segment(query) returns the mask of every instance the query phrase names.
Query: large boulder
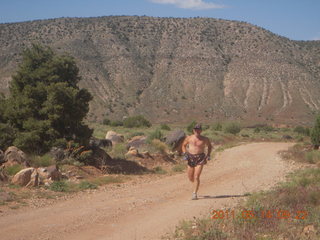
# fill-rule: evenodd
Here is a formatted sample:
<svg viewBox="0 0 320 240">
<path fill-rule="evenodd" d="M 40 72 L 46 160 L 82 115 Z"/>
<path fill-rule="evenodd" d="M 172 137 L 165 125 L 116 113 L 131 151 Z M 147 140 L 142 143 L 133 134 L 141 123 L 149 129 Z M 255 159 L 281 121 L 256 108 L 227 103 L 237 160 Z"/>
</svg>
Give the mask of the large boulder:
<svg viewBox="0 0 320 240">
<path fill-rule="evenodd" d="M 56 165 L 51 165 L 53 166 L 46 167 L 42 167 L 37 169 L 38 172 L 40 176 L 41 182 L 45 182 L 47 180 L 58 181 L 62 179 L 62 174 L 59 170 L 58 166 Z"/>
<path fill-rule="evenodd" d="M 10 166 L 18 164 L 23 165 L 26 167 L 29 167 L 30 165 L 27 158 L 25 153 L 16 147 L 15 146 L 11 146 L 5 151 L 4 156 L 4 161 L 6 166 Z"/>
<path fill-rule="evenodd" d="M 147 137 L 145 136 L 136 136 L 132 138 L 128 141 L 126 148 L 127 146 L 127 149 L 130 149 L 132 147 L 137 149 L 140 148 L 146 144 L 146 141 Z"/>
<path fill-rule="evenodd" d="M 112 143 L 112 145 L 119 143 L 123 143 L 124 141 L 124 136 L 116 133 L 117 132 L 112 131 L 108 131 L 105 138 L 106 139 L 110 140 Z"/>
<path fill-rule="evenodd" d="M 109 139 L 100 139 L 93 137 L 91 137 L 89 142 L 89 146 L 91 149 L 95 148 L 108 147 L 112 147 L 112 141 Z"/>
<path fill-rule="evenodd" d="M 143 156 L 139 153 L 138 149 L 137 149 L 134 147 L 130 147 L 129 151 L 124 155 L 127 157 L 133 156 L 136 157 L 141 157 Z"/>
<path fill-rule="evenodd" d="M 20 171 L 13 177 L 12 182 L 13 184 L 23 186 L 31 186 L 29 185 L 37 186 L 34 184 L 38 184 L 38 174 L 36 169 L 34 168 L 27 168 Z"/>
<path fill-rule="evenodd" d="M 92 156 L 91 156 L 89 161 L 88 164 L 97 168 L 101 170 L 105 169 L 106 166 L 113 161 L 112 159 L 103 149 L 99 148 L 94 148 L 93 151 Z"/>
<path fill-rule="evenodd" d="M 172 147 L 173 152 L 174 151 L 178 151 L 179 154 L 183 153 L 182 152 L 182 144 L 185 138 L 186 138 L 186 134 L 181 130 L 175 130 L 171 132 L 166 136 L 166 144 L 167 144 Z"/>
<path fill-rule="evenodd" d="M 40 183 L 39 178 L 39 174 L 37 170 L 33 171 L 30 177 L 30 181 L 27 183 L 26 187 L 34 187 L 39 186 Z"/>
</svg>

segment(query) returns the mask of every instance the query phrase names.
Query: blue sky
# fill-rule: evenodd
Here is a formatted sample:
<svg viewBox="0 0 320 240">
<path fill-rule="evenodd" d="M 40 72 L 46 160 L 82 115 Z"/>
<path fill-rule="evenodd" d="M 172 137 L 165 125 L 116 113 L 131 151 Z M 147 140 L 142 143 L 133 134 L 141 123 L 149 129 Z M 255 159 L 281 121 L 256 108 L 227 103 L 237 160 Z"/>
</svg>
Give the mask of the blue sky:
<svg viewBox="0 0 320 240">
<path fill-rule="evenodd" d="M 0 23 L 17 22 L 40 19 L 46 19 L 62 17 L 89 17 L 119 15 L 143 15 L 161 17 L 205 17 L 244 21 L 267 29 L 275 33 L 289 38 L 295 40 L 320 40 L 320 0 L 215 0 L 0 0 Z"/>
</svg>

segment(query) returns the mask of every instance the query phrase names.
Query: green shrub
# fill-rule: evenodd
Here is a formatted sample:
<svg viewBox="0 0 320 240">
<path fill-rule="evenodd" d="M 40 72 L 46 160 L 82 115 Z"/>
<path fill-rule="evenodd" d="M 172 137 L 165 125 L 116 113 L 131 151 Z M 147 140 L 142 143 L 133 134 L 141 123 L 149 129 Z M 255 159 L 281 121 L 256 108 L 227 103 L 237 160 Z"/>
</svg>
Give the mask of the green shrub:
<svg viewBox="0 0 320 240">
<path fill-rule="evenodd" d="M 234 135 L 238 134 L 241 130 L 241 127 L 239 123 L 233 122 L 229 122 L 231 123 L 227 123 L 224 127 L 224 132 L 227 133 L 234 134 Z"/>
<path fill-rule="evenodd" d="M 129 138 L 130 139 L 136 136 L 143 136 L 146 134 L 143 132 L 134 132 L 132 133 L 128 136 Z"/>
<path fill-rule="evenodd" d="M 111 120 L 106 118 L 104 119 L 103 120 L 102 124 L 105 125 L 110 125 L 111 124 Z"/>
<path fill-rule="evenodd" d="M 123 143 L 117 143 L 119 144 L 115 144 L 112 148 L 112 152 L 111 150 L 110 155 L 114 158 L 119 158 L 124 159 L 125 157 L 126 152 L 127 154 L 127 149 L 125 144 Z"/>
<path fill-rule="evenodd" d="M 36 131 L 31 131 L 33 132 L 19 132 L 16 137 L 13 143 L 13 145 L 26 152 L 31 153 L 29 152 L 38 153 L 42 151 L 40 149 L 39 151 L 36 149 L 39 149 L 38 146 L 41 146 L 41 149 L 45 149 L 45 151 L 49 150 L 49 142 L 45 143 L 43 141 L 40 135 L 43 134 Z"/>
<path fill-rule="evenodd" d="M 297 126 L 296 128 L 295 126 L 294 132 L 295 132 L 302 135 L 309 136 L 310 132 L 309 128 L 305 128 L 301 126 Z"/>
<path fill-rule="evenodd" d="M 295 139 L 299 142 L 303 142 L 304 140 L 305 139 L 301 136 L 297 136 Z"/>
<path fill-rule="evenodd" d="M 141 127 L 150 127 L 151 125 L 151 123 L 142 116 L 140 115 L 136 116 L 134 116 L 126 118 L 123 122 L 123 126 L 128 128 Z"/>
<path fill-rule="evenodd" d="M 80 190 L 93 189 L 97 189 L 98 186 L 95 184 L 88 181 L 81 181 L 79 185 L 78 186 Z"/>
<path fill-rule="evenodd" d="M 160 129 L 157 129 L 155 130 L 149 134 L 148 139 L 147 137 L 147 142 L 149 143 L 153 142 L 151 141 L 155 139 L 161 140 L 163 138 L 163 134 Z"/>
<path fill-rule="evenodd" d="M 172 129 L 166 124 L 161 124 L 160 128 L 161 130 L 165 130 L 169 131 Z"/>
<path fill-rule="evenodd" d="M 8 147 L 13 145 L 13 142 L 16 136 L 16 130 L 13 128 L 8 124 L 6 124 L 0 123 L 0 149 L 6 150 L 5 149 L 9 148 Z"/>
<path fill-rule="evenodd" d="M 261 131 L 262 130 L 266 132 L 271 132 L 275 130 L 272 126 L 264 125 L 266 126 L 261 127 Z"/>
<path fill-rule="evenodd" d="M 120 120 L 115 120 L 110 122 L 110 126 L 114 127 L 123 126 L 123 122 Z"/>
<path fill-rule="evenodd" d="M 210 126 L 205 124 L 202 125 L 202 130 L 204 131 L 210 128 Z"/>
<path fill-rule="evenodd" d="M 154 168 L 153 169 L 154 173 L 159 174 L 165 174 L 168 172 L 161 167 L 162 166 L 158 166 Z"/>
<path fill-rule="evenodd" d="M 254 130 L 254 133 L 260 133 L 261 129 L 258 127 L 257 126 Z"/>
<path fill-rule="evenodd" d="M 320 152 L 315 150 L 314 151 L 308 152 L 306 154 L 306 158 L 309 163 L 318 163 L 320 160 Z"/>
<path fill-rule="evenodd" d="M 34 156 L 30 158 L 31 166 L 38 168 L 39 167 L 47 167 L 55 164 L 56 163 L 52 157 L 48 154 L 46 154 L 42 156 Z"/>
<path fill-rule="evenodd" d="M 212 129 L 215 131 L 222 131 L 222 124 L 218 122 L 216 124 L 215 122 L 212 126 Z"/>
<path fill-rule="evenodd" d="M 69 184 L 68 186 L 67 182 L 63 181 L 55 181 L 57 182 L 53 182 L 49 187 L 50 190 L 58 192 L 68 192 L 69 190 Z"/>
<path fill-rule="evenodd" d="M 153 147 L 156 152 L 165 153 L 168 151 L 168 146 L 163 142 L 162 142 L 158 139 L 153 139 L 151 142 L 151 146 Z"/>
<path fill-rule="evenodd" d="M 9 166 L 5 168 L 5 171 L 8 175 L 13 176 L 23 169 L 25 168 L 23 166 L 19 164 L 14 164 L 16 165 Z"/>
<path fill-rule="evenodd" d="M 67 147 L 68 142 L 67 140 L 63 138 L 58 138 L 60 139 L 56 139 L 53 144 L 53 147 L 63 148 L 63 149 Z"/>
</svg>

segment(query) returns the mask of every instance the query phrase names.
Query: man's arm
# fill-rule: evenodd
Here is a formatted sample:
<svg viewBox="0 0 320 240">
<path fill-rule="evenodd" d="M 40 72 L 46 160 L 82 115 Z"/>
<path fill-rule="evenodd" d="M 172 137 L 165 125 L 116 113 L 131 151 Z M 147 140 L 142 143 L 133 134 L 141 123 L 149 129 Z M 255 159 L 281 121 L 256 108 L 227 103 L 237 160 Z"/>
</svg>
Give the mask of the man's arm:
<svg viewBox="0 0 320 240">
<path fill-rule="evenodd" d="M 212 146 L 210 141 L 207 137 L 207 141 L 206 141 L 208 149 L 207 158 L 209 161 L 210 159 L 211 152 L 212 150 Z"/>
<path fill-rule="evenodd" d="M 185 153 L 186 151 L 186 146 L 188 145 L 189 141 L 189 136 L 187 136 L 184 140 L 182 144 L 182 153 Z"/>
</svg>

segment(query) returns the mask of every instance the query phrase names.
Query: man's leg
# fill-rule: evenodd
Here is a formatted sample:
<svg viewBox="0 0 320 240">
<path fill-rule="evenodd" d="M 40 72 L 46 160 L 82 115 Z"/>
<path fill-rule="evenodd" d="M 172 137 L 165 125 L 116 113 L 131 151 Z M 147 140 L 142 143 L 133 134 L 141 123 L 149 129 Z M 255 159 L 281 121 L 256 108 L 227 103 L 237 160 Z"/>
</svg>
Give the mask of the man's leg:
<svg viewBox="0 0 320 240">
<path fill-rule="evenodd" d="M 188 164 L 188 168 L 187 171 L 188 177 L 191 182 L 194 182 L 194 172 L 195 168 L 194 167 L 190 167 Z"/>
<path fill-rule="evenodd" d="M 199 188 L 200 182 L 200 177 L 203 167 L 203 165 L 197 165 L 194 169 L 194 181 L 195 179 L 194 193 L 198 194 L 197 193 Z"/>
</svg>

